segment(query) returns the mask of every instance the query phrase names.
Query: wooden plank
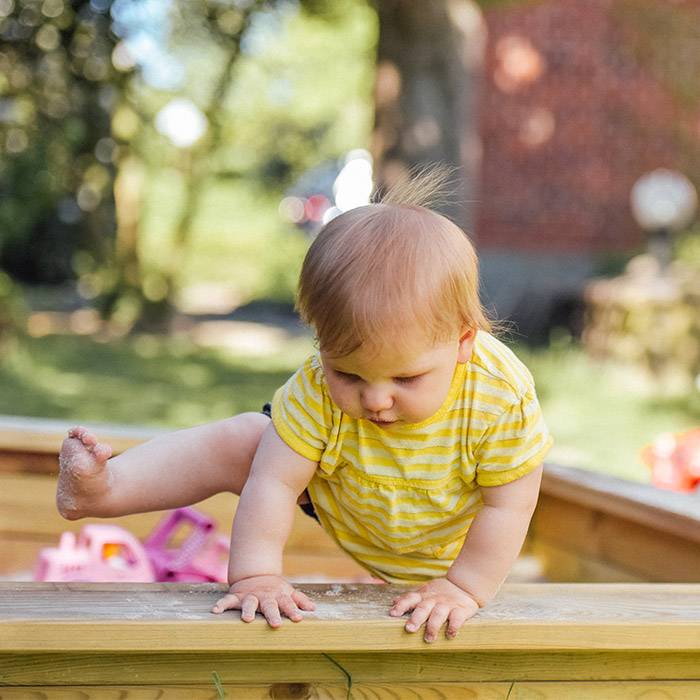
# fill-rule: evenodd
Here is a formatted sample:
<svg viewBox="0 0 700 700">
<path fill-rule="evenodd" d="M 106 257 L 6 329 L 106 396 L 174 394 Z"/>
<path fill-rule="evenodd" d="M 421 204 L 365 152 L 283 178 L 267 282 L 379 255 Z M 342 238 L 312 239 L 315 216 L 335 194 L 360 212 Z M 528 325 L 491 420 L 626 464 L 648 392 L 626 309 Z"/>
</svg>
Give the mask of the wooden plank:
<svg viewBox="0 0 700 700">
<path fill-rule="evenodd" d="M 56 545 L 56 538 L 36 539 L 31 539 L 4 534 L 0 534 L 0 576 L 4 580 L 18 580 L 13 574 L 20 576 L 20 580 L 27 580 L 27 575 L 32 572 L 39 553 L 42 548 Z"/>
<path fill-rule="evenodd" d="M 228 697 L 239 699 L 256 700 L 264 698 L 268 700 L 272 697 L 270 693 L 273 689 L 269 686 L 262 686 L 243 688 L 221 686 L 223 694 L 217 690 L 217 685 L 177 686 L 169 685 L 145 687 L 137 685 L 124 685 L 123 681 L 116 686 L 107 687 L 99 686 L 81 686 L 73 688 L 57 688 L 53 686 L 0 687 L 0 700 L 160 700 L 165 697 L 171 700 L 211 700 Z M 286 694 L 278 697 L 283 697 L 291 700 L 295 695 Z M 297 695 L 298 698 L 308 698 L 310 695 Z"/>
<path fill-rule="evenodd" d="M 615 562 L 648 581 L 689 582 L 700 582 L 700 542 L 694 542 L 689 539 L 681 539 L 674 533 L 652 530 L 649 526 L 630 521 L 622 521 L 609 515 L 601 520 L 600 528 L 602 559 Z"/>
<path fill-rule="evenodd" d="M 426 650 L 420 635 L 405 633 L 402 621 L 387 615 L 393 598 L 407 588 L 385 585 L 328 586 L 300 585 L 315 601 L 318 609 L 299 624 L 288 623 L 273 631 L 259 618 L 251 624 L 240 623 L 238 613 L 212 615 L 209 608 L 226 587 L 218 584 L 74 584 L 0 583 L 0 650 L 9 651 L 161 651 L 333 651 Z M 456 640 L 437 640 L 430 649 L 573 650 L 597 650 L 700 651 L 700 586 L 676 584 L 599 584 L 507 584 L 497 598 L 466 625 Z"/>
<path fill-rule="evenodd" d="M 609 513 L 649 527 L 657 531 L 664 531 L 695 542 L 700 542 L 700 491 L 687 494 L 658 489 L 648 484 L 632 482 L 585 470 L 546 464 L 542 481 L 542 493 L 568 502 L 583 505 L 593 510 Z"/>
<path fill-rule="evenodd" d="M 0 450 L 0 472 L 18 472 L 42 474 L 56 474 L 58 471 L 58 456 L 54 453 L 37 453 L 26 451 L 18 451 Z"/>
<path fill-rule="evenodd" d="M 601 518 L 601 512 L 586 506 L 543 493 L 539 497 L 537 507 L 532 519 L 529 532 L 532 541 L 545 540 L 550 543 L 586 554 L 592 557 L 600 557 L 600 548 L 599 525 Z"/>
<path fill-rule="evenodd" d="M 700 681 L 694 682 L 672 681 L 638 682 L 612 682 L 599 683 L 572 682 L 552 683 L 515 683 L 508 700 L 608 700 L 612 698 L 620 700 L 697 700 L 700 696 Z"/>
<path fill-rule="evenodd" d="M 40 700 L 44 698 L 56 698 L 60 700 L 83 700 L 92 698 L 122 700 L 158 700 L 163 697 L 181 700 L 227 697 L 244 700 L 302 700 L 312 698 L 322 700 L 348 700 L 348 689 L 346 685 L 338 684 L 283 683 L 247 685 L 223 685 L 218 682 L 210 685 L 184 686 L 167 685 L 159 687 L 121 684 L 117 687 L 81 686 L 74 688 L 57 688 L 50 686 L 0 689 L 0 700 Z M 353 684 L 351 697 L 355 700 L 506 700 L 512 684 L 504 683 L 436 683 L 428 685 L 420 685 L 371 683 L 367 684 Z"/>
<path fill-rule="evenodd" d="M 584 700 L 646 700 L 653 698 L 668 700 L 696 700 L 700 695 L 700 682 L 662 681 L 637 683 L 624 681 L 617 683 L 594 683 L 572 682 L 550 683 L 473 683 L 389 684 L 381 683 L 353 684 L 351 697 L 355 700 L 516 700 Z M 149 686 L 120 684 L 116 686 L 80 686 L 73 688 L 58 688 L 54 686 L 6 687 L 0 690 L 2 700 L 39 700 L 51 698 L 58 700 L 110 699 L 119 700 L 157 700 L 163 697 L 181 700 L 228 697 L 244 700 L 297 699 L 348 700 L 348 687 L 340 684 L 285 683 L 246 685 L 227 685 L 214 681 L 209 685 L 179 686 L 175 685 Z"/>
<path fill-rule="evenodd" d="M 696 700 L 700 695 L 700 683 L 676 681 L 646 683 L 514 683 L 438 683 L 427 685 L 391 684 L 353 684 L 351 697 L 355 700 L 494 700 L 572 700 L 648 700 L 652 698 L 667 700 Z M 224 685 L 213 681 L 211 685 L 182 686 L 168 685 L 160 686 L 120 685 L 107 688 L 99 686 L 81 686 L 74 688 L 58 688 L 51 686 L 37 686 L 21 688 L 1 688 L 0 697 L 4 700 L 39 700 L 51 698 L 58 700 L 112 699 L 119 700 L 157 700 L 164 697 L 180 700 L 228 697 L 244 700 L 297 699 L 348 700 L 348 688 L 339 684 L 284 683 L 249 685 Z"/>
<path fill-rule="evenodd" d="M 623 569 L 589 556 L 578 551 L 554 545 L 543 539 L 537 539 L 533 544 L 534 552 L 541 564 L 544 576 L 551 582 L 568 582 L 572 581 L 594 583 L 622 582 L 631 583 L 640 583 L 646 580 L 634 575 Z"/>
<path fill-rule="evenodd" d="M 0 534 L 22 535 L 38 539 L 57 538 L 63 530 L 77 532 L 86 524 L 104 522 L 114 523 L 129 530 L 139 538 L 145 537 L 163 516 L 162 512 L 138 514 L 111 519 L 88 518 L 77 521 L 66 521 L 58 513 L 55 506 L 55 478 L 47 475 L 9 474 L 0 473 Z M 320 525 L 299 510 L 295 517 L 294 527 L 287 546 L 287 551 L 323 553 L 343 558 L 357 571 L 361 571 L 360 567 L 353 562 L 323 530 Z M 229 534 L 238 499 L 232 494 L 219 494 L 196 505 L 197 509 L 214 519 L 220 533 Z"/>
<path fill-rule="evenodd" d="M 0 686 L 55 685 L 119 685 L 126 678 L 136 678 L 141 685 L 198 684 L 216 671 L 222 682 L 228 684 L 252 684 L 264 679 L 269 683 L 325 683 L 342 682 L 346 677 L 340 666 L 357 683 L 370 683 L 380 677 L 384 683 L 406 683 L 501 681 L 614 680 L 685 679 L 698 680 L 698 652 L 593 651 L 589 652 L 476 650 L 436 650 L 426 647 L 424 654 L 413 651 L 365 652 L 300 653 L 288 652 L 260 654 L 230 651 L 187 653 L 153 652 L 101 653 L 0 653 Z"/>
<path fill-rule="evenodd" d="M 697 542 L 620 516 L 580 504 L 568 502 L 544 493 L 540 498 L 530 529 L 531 544 L 541 556 L 547 547 L 553 545 L 561 555 L 568 551 L 572 557 L 578 557 L 589 569 L 596 559 L 600 566 L 593 566 L 593 570 L 598 572 L 595 578 L 589 578 L 581 572 L 581 578 L 563 578 L 564 573 L 553 574 L 551 556 L 545 568 L 551 580 L 603 581 L 636 580 L 666 582 L 700 582 L 700 548 Z M 613 578 L 600 577 L 607 567 L 616 574 Z M 538 541 L 544 545 L 537 547 Z M 568 572 L 566 576 L 576 575 Z"/>
<path fill-rule="evenodd" d="M 110 443 L 115 454 L 168 431 L 162 428 L 147 428 L 136 426 L 93 423 L 81 423 L 77 421 L 58 420 L 17 416 L 0 415 L 0 450 L 49 454 L 58 454 L 61 444 L 69 429 L 77 424 L 82 424 L 91 428 L 100 439 Z"/>
<path fill-rule="evenodd" d="M 86 524 L 92 522 L 107 522 L 107 520 L 88 518 L 78 521 L 67 521 L 60 516 L 55 505 L 56 477 L 41 475 L 0 473 L 0 532 L 40 537 L 57 537 L 61 532 L 69 530 L 77 532 Z M 230 494 L 220 494 L 197 504 L 197 508 L 216 520 L 219 529 L 224 533 L 229 532 L 237 498 Z M 126 528 L 141 538 L 149 533 L 163 516 L 163 512 L 132 515 L 108 521 Z"/>
</svg>

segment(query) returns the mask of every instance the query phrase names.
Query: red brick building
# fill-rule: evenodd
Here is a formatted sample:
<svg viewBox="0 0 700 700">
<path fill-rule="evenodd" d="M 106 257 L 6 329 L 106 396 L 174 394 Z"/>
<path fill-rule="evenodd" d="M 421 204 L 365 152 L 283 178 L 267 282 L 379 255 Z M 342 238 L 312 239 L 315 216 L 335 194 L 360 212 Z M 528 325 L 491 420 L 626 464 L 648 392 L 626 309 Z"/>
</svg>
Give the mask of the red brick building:
<svg viewBox="0 0 700 700">
<path fill-rule="evenodd" d="M 482 260 L 486 295 L 500 315 L 515 318 L 524 334 L 536 338 L 546 333 L 552 316 L 563 315 L 577 304 L 584 281 L 597 272 L 601 260 L 613 254 L 631 255 L 645 246 L 645 237 L 631 217 L 628 194 L 637 178 L 655 168 L 668 167 L 682 171 L 698 184 L 700 180 L 700 0 L 534 0 L 496 6 L 485 13 L 488 35 L 481 101 L 483 161 L 475 237 Z"/>
</svg>

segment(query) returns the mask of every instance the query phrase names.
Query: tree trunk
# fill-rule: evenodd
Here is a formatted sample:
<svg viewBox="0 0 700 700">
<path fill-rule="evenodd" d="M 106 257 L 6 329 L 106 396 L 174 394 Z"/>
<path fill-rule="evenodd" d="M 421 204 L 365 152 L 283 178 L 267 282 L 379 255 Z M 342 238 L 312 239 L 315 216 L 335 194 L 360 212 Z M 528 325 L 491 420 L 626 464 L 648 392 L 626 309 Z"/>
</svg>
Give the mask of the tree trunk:
<svg viewBox="0 0 700 700">
<path fill-rule="evenodd" d="M 480 10 L 472 0 L 377 0 L 380 30 L 379 35 L 375 92 L 375 124 L 372 142 L 377 186 L 382 189 L 407 176 L 412 168 L 438 162 L 459 168 L 454 177 L 458 184 L 452 201 L 440 207 L 441 211 L 468 230 L 473 230 L 481 155 L 477 106 L 478 89 L 485 39 L 485 29 Z"/>
</svg>

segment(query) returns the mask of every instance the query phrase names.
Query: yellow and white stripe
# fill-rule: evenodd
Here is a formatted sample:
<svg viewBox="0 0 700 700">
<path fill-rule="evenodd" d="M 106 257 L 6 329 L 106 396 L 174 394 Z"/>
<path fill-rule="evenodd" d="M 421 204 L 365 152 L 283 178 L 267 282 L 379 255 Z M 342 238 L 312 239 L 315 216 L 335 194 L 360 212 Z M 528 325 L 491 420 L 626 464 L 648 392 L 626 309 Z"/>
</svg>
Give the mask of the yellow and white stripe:
<svg viewBox="0 0 700 700">
<path fill-rule="evenodd" d="M 540 465 L 552 442 L 542 416 L 530 372 L 506 346 L 488 333 L 479 331 L 470 361 L 457 366 L 448 395 L 440 410 L 427 421 L 382 429 L 370 422 L 349 417 L 334 404 L 329 394 L 319 357 L 312 355 L 273 397 L 272 418 L 278 434 L 295 451 L 320 465 L 307 489 L 322 525 L 348 553 L 375 575 L 392 582 L 420 581 L 444 575 L 460 550 L 472 520 L 482 505 L 480 486 L 499 486 L 521 477 Z"/>
</svg>

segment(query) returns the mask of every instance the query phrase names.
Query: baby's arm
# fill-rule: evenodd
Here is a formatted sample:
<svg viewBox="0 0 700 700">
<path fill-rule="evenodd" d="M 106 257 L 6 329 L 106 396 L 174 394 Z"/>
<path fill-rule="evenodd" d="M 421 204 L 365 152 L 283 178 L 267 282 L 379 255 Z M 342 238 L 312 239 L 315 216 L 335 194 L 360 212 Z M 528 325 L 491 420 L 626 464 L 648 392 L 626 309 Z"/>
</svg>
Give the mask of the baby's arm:
<svg viewBox="0 0 700 700">
<path fill-rule="evenodd" d="M 222 612 L 227 609 L 241 608 L 243 621 L 252 621 L 258 608 L 273 628 L 281 624 L 280 611 L 295 622 L 302 619 L 298 608 L 310 610 L 314 607 L 311 601 L 282 578 L 282 561 L 283 549 L 291 531 L 297 500 L 310 481 L 318 464 L 301 456 L 284 443 L 271 423 L 264 432 L 252 464 L 250 475 L 242 492 L 232 530 L 229 569 L 230 592 L 216 603 L 213 612 Z"/>
<path fill-rule="evenodd" d="M 520 552 L 537 500 L 542 473 L 541 466 L 517 480 L 498 487 L 482 487 L 483 506 L 474 519 L 461 550 L 444 579 L 435 579 L 418 590 L 401 596 L 395 602 L 390 614 L 398 616 L 413 608 L 412 614 L 406 626 L 407 631 L 415 631 L 426 622 L 425 641 L 434 641 L 441 626 L 448 621 L 447 636 L 454 637 L 461 625 L 495 596 Z"/>
<path fill-rule="evenodd" d="M 528 474 L 505 485 L 493 487 L 482 487 L 483 506 L 473 521 L 462 549 L 447 574 L 447 579 L 467 592 L 482 607 L 495 596 L 518 556 L 523 544 L 537 502 L 542 474 L 542 465 Z"/>
</svg>

